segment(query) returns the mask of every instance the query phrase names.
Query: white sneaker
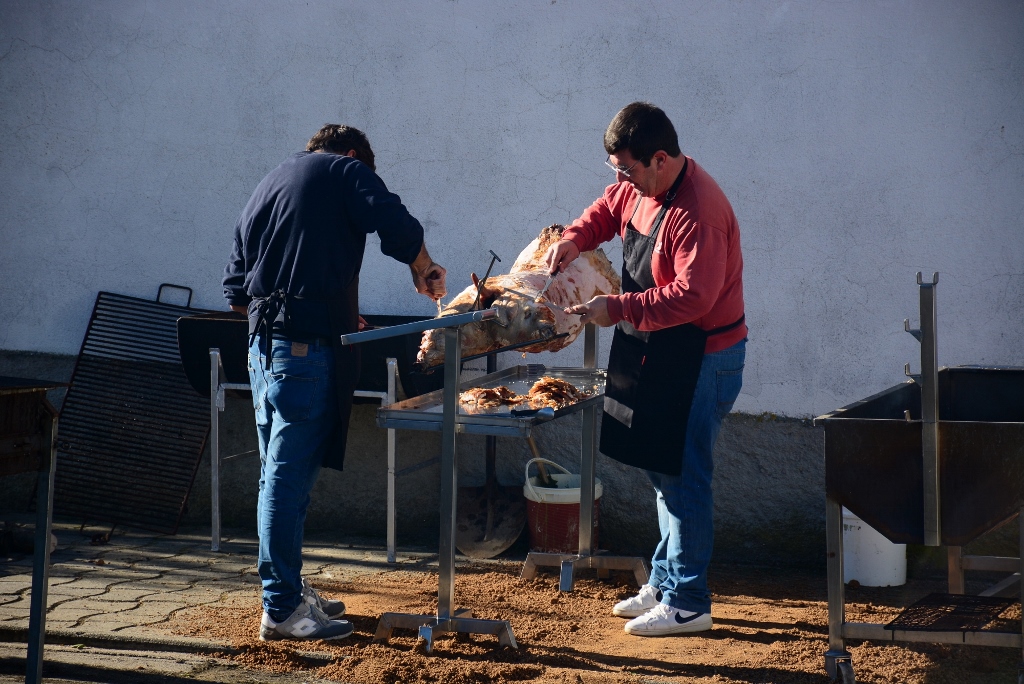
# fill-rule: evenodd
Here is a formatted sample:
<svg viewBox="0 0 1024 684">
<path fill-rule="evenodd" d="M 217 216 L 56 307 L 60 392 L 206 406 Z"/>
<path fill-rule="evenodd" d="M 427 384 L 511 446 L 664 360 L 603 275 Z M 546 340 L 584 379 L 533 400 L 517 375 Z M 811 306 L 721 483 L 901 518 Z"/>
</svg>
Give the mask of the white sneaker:
<svg viewBox="0 0 1024 684">
<path fill-rule="evenodd" d="M 659 636 L 673 634 L 699 632 L 708 630 L 712 628 L 712 619 L 710 613 L 697 613 L 675 608 L 666 604 L 661 603 L 642 615 L 626 623 L 624 628 L 626 633 L 639 636 Z"/>
<path fill-rule="evenodd" d="M 613 614 L 620 617 L 634 618 L 642 615 L 659 604 L 662 597 L 662 591 L 648 584 L 644 584 L 637 595 L 619 602 L 612 609 Z"/>
</svg>

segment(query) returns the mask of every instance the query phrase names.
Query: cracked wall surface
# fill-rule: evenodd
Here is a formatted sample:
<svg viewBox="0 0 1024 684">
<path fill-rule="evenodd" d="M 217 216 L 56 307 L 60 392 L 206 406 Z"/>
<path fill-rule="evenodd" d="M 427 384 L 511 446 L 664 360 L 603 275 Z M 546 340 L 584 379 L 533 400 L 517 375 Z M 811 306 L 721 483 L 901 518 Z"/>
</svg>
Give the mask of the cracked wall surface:
<svg viewBox="0 0 1024 684">
<path fill-rule="evenodd" d="M 919 364 L 917 343 L 901 330 L 904 317 L 917 322 L 916 271 L 939 272 L 939 363 L 1024 365 L 1022 301 L 1024 297 L 1024 88 L 1024 5 L 998 2 L 743 2 L 724 5 L 660 0 L 634 5 L 543 0 L 501 4 L 439 0 L 315 3 L 253 1 L 64 3 L 8 0 L 0 5 L 0 349 L 76 354 L 97 290 L 152 297 L 164 281 L 192 287 L 197 307 L 224 308 L 219 284 L 235 219 L 258 180 L 327 121 L 349 122 L 367 131 L 377 154 L 380 174 L 425 226 L 432 254 L 447 267 L 455 291 L 486 266 L 489 248 L 509 263 L 544 225 L 574 219 L 609 183 L 601 136 L 613 113 L 632 99 L 651 99 L 673 117 L 684 150 L 709 170 L 732 200 L 742 229 L 750 343 L 740 411 L 802 417 L 822 413 L 902 381 L 903 363 Z M 372 239 L 365 259 L 361 306 L 364 312 L 430 315 L 433 305 L 413 293 L 405 267 L 382 256 Z M 580 363 L 582 346 L 576 345 L 543 363 Z"/>
</svg>

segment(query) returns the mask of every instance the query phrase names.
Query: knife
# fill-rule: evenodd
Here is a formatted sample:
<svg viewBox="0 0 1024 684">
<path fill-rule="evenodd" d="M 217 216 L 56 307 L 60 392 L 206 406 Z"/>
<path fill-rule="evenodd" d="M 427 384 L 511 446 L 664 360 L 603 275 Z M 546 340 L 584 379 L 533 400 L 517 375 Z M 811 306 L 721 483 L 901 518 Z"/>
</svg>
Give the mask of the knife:
<svg viewBox="0 0 1024 684">
<path fill-rule="evenodd" d="M 555 278 L 559 273 L 560 269 L 552 273 L 548 278 L 545 283 L 543 287 L 539 292 L 534 299 L 534 302 L 537 302 L 546 292 L 549 288 Z"/>
</svg>

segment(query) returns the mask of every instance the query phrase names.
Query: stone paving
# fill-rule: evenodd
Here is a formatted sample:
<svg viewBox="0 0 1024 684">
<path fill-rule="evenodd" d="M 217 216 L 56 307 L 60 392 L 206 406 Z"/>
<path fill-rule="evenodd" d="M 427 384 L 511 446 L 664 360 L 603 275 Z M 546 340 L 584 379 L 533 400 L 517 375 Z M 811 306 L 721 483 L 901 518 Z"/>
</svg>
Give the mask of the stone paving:
<svg viewBox="0 0 1024 684">
<path fill-rule="evenodd" d="M 256 571 L 257 539 L 243 536 L 223 539 L 220 552 L 210 551 L 210 538 L 199 532 L 169 536 L 116 530 L 110 542 L 96 546 L 74 526 L 54 526 L 59 545 L 52 555 L 46 629 L 49 643 L 128 643 L 156 646 L 169 650 L 215 650 L 226 645 L 215 642 L 173 637 L 159 626 L 187 607 L 217 603 L 234 595 L 252 599 L 260 582 Z M 307 539 L 303 575 L 314 580 L 318 576 L 338 579 L 397 567 L 387 563 L 384 548 L 356 544 L 322 543 Z M 15 641 L 28 630 L 32 556 L 0 558 L 0 641 Z M 398 565 L 422 562 L 429 554 L 402 552 Z"/>
</svg>

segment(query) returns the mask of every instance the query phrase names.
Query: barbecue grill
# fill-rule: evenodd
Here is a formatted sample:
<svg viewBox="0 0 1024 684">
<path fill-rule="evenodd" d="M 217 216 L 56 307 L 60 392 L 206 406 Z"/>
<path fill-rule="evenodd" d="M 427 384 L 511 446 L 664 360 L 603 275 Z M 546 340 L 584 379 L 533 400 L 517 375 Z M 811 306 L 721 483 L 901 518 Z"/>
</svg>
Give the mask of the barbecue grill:
<svg viewBox="0 0 1024 684">
<path fill-rule="evenodd" d="M 825 656 L 828 675 L 847 684 L 854 682 L 852 662 L 843 642 L 846 638 L 1024 647 L 1020 632 L 999 632 L 983 628 L 1012 602 L 996 596 L 1019 582 L 1024 573 L 1023 559 L 962 555 L 962 546 L 1018 515 L 1024 544 L 1024 368 L 938 367 L 936 349 L 935 274 L 931 283 L 923 282 L 920 275 L 921 330 L 908 330 L 922 345 L 922 373 L 904 383 L 815 419 L 825 432 L 827 565 L 828 569 L 829 649 Z M 928 595 L 887 625 L 845 622 L 841 509 L 843 505 L 893 542 L 947 547 L 949 593 Z M 1004 571 L 1015 574 L 975 596 L 964 596 L 964 570 Z M 1024 663 L 1017 678 L 1024 684 Z"/>
</svg>

